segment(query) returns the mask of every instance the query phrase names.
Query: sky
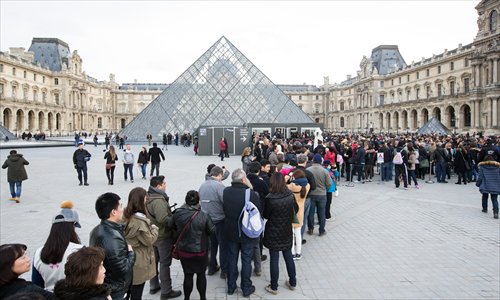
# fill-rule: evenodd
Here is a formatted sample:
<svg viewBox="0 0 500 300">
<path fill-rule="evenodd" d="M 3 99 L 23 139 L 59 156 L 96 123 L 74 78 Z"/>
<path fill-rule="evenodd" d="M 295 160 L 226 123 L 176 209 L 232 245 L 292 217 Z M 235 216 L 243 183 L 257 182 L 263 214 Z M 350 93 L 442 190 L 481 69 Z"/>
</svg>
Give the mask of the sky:
<svg viewBox="0 0 500 300">
<path fill-rule="evenodd" d="M 143 83 L 171 83 L 223 35 L 276 84 L 309 84 L 321 86 L 325 76 L 329 76 L 330 83 L 342 82 L 348 74 L 355 76 L 364 55 L 369 57 L 373 48 L 384 44 L 397 45 L 407 64 L 441 53 L 446 49 L 451 50 L 457 48 L 459 43 L 466 45 L 472 42 L 477 33 L 477 13 L 475 7 L 480 0 L 446 1 L 379 1 L 375 0 L 365 1 L 40 1 L 0 0 L 0 51 L 8 51 L 10 47 L 23 47 L 28 49 L 33 37 L 49 37 L 58 38 L 68 43 L 71 51 L 77 50 L 83 61 L 83 70 L 89 75 L 100 80 L 108 80 L 110 72 L 115 74 L 117 83 L 130 83 L 136 81 Z"/>
</svg>

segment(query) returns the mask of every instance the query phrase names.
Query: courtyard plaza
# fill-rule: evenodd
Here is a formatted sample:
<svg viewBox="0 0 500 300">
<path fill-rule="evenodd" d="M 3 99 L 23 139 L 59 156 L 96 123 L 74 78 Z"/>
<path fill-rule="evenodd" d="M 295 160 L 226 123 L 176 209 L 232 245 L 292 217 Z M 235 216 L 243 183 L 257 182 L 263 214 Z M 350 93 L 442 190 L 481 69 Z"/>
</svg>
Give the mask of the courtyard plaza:
<svg viewBox="0 0 500 300">
<path fill-rule="evenodd" d="M 269 258 L 262 264 L 263 272 L 261 277 L 251 276 L 257 291 L 249 299 L 500 299 L 500 222 L 493 219 L 491 202 L 487 214 L 481 212 L 481 195 L 474 184 L 455 186 L 456 177 L 452 177 L 448 184 L 428 184 L 420 181 L 420 189 L 394 189 L 394 183 L 380 183 L 378 174 L 373 182 L 346 187 L 344 179 L 339 183 L 339 197 L 333 197 L 332 213 L 335 218 L 327 221 L 325 236 L 319 237 L 316 225 L 314 236 L 304 235 L 307 242 L 303 247 L 301 260 L 295 262 L 297 273 L 297 290 L 291 291 L 285 285 L 287 275 L 284 260 L 280 258 L 279 295 L 268 294 L 264 288 L 270 283 Z M 93 155 L 88 164 L 89 186 L 78 186 L 77 175 L 71 159 L 76 147 L 16 148 L 31 163 L 26 167 L 29 179 L 24 181 L 20 204 L 9 200 L 9 188 L 6 178 L 6 170 L 1 169 L 0 243 L 25 243 L 32 257 L 37 248 L 42 246 L 48 236 L 53 216 L 60 211 L 59 204 L 64 200 L 72 200 L 79 215 L 82 228 L 77 230 L 83 244 L 88 245 L 90 232 L 99 222 L 94 207 L 96 197 L 105 192 L 117 192 L 126 206 L 129 190 L 138 186 L 148 189 L 149 180 L 143 180 L 138 167 L 134 167 L 134 184 L 123 179 L 122 151 L 118 151 L 119 159 L 115 172 L 115 185 L 109 187 L 105 174 L 104 145 L 96 147 L 89 143 L 84 147 Z M 213 163 L 224 166 L 231 171 L 241 166 L 240 155 L 232 156 L 222 162 L 215 156 L 196 157 L 191 149 L 169 144 L 165 162 L 161 162 L 161 174 L 165 175 L 171 204 L 182 205 L 187 191 L 198 188 L 204 179 L 207 165 Z M 242 299 L 241 290 L 231 296 L 226 295 L 226 282 L 217 275 L 207 277 L 207 299 Z M 182 290 L 183 272 L 179 261 L 173 260 L 171 271 L 174 289 Z M 149 295 L 149 283 L 146 283 L 143 299 L 160 299 L 160 294 Z M 0 149 L 0 159 L 4 162 L 10 149 Z M 33 142 L 11 141 L 10 146 L 34 144 Z M 142 145 L 134 144 L 132 149 L 136 159 Z M 200 299 L 195 289 L 191 295 L 192 299 Z M 230 178 L 223 183 L 230 186 Z M 22 277 L 30 279 L 29 273 Z"/>
</svg>

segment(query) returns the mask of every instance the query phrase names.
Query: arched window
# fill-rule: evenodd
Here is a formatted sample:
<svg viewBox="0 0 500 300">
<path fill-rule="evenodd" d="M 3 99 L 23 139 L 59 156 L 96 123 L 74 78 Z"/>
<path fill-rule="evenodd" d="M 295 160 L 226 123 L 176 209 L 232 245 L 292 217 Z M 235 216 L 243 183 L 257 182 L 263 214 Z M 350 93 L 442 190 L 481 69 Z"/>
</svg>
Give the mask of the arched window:
<svg viewBox="0 0 500 300">
<path fill-rule="evenodd" d="M 496 10 L 494 10 L 490 13 L 489 24 L 489 31 L 496 30 L 497 26 L 497 24 L 498 14 Z"/>
</svg>

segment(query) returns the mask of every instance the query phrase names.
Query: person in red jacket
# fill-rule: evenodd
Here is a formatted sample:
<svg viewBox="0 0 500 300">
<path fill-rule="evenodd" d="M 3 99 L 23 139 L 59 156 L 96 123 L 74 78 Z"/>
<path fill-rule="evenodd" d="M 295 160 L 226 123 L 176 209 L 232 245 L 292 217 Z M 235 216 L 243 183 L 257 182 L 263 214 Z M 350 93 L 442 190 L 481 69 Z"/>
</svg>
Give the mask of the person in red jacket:
<svg viewBox="0 0 500 300">
<path fill-rule="evenodd" d="M 221 161 L 224 161 L 224 159 L 226 148 L 226 143 L 224 141 L 224 137 L 222 137 L 219 143 L 219 147 L 220 151 L 219 155 L 221 159 Z"/>
</svg>

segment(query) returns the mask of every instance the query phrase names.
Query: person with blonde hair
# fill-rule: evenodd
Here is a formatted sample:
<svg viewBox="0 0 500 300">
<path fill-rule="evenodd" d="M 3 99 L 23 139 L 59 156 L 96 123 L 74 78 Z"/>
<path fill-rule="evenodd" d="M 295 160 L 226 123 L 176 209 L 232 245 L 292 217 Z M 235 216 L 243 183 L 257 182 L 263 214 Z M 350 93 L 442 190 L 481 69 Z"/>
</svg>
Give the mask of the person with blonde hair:
<svg viewBox="0 0 500 300">
<path fill-rule="evenodd" d="M 255 161 L 255 157 L 251 155 L 252 151 L 250 147 L 246 147 L 243 151 L 241 156 L 242 166 L 243 171 L 246 173 L 248 172 L 248 168 L 250 164 L 254 159 Z"/>
</svg>

